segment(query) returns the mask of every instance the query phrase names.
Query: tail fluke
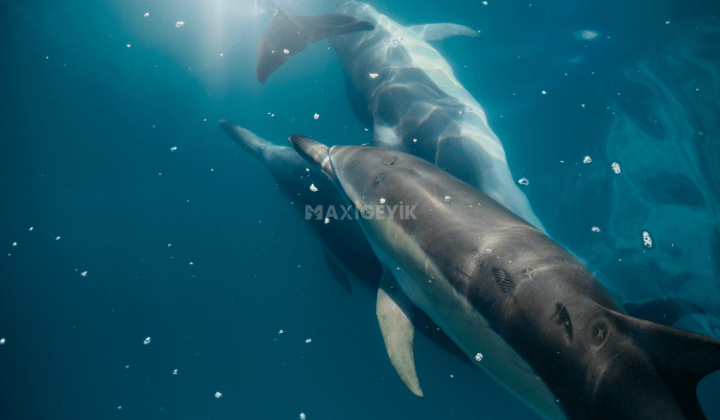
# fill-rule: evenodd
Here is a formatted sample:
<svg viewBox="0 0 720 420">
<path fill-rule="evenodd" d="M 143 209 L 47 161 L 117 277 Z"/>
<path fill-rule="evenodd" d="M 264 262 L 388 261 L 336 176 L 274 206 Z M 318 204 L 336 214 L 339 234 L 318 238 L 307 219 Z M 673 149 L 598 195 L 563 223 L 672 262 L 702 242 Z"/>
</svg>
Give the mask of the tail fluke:
<svg viewBox="0 0 720 420">
<path fill-rule="evenodd" d="M 371 24 L 342 14 L 330 14 L 306 16 L 293 15 L 277 8 L 277 12 L 268 28 L 263 34 L 259 43 L 256 76 L 259 82 L 264 83 L 271 74 L 289 59 L 306 48 L 308 42 L 316 42 L 328 37 L 346 34 L 358 31 L 371 30 L 375 27 Z"/>
</svg>

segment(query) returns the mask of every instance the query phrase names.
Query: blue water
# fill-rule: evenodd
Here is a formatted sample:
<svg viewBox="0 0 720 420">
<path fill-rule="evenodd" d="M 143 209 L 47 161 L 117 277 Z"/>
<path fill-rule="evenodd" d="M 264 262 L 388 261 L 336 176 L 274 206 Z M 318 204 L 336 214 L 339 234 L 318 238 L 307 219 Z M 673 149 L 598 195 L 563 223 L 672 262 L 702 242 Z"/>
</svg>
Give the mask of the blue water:
<svg viewBox="0 0 720 420">
<path fill-rule="evenodd" d="M 331 279 L 317 242 L 264 168 L 228 138 L 216 121 L 231 120 L 280 145 L 295 132 L 332 144 L 366 144 L 373 136 L 354 117 L 345 96 L 343 73 L 327 40 L 314 44 L 260 85 L 254 75 L 258 39 L 272 18 L 242 1 L 30 1 L 0 4 L 3 50 L 0 114 L 3 132 L 0 150 L 0 339 L 0 419 L 228 419 L 232 418 L 307 419 L 531 419 L 538 418 L 480 371 L 418 336 L 415 351 L 424 400 L 407 392 L 388 361 L 375 316 L 374 292 L 357 287 L 351 295 Z M 370 3 L 402 24 L 453 22 L 481 29 L 481 39 L 449 39 L 436 46 L 453 65 L 459 80 L 485 108 L 491 126 L 503 143 L 514 178 L 530 180 L 523 189 L 549 233 L 583 259 L 610 286 L 632 301 L 666 296 L 686 298 L 720 318 L 720 5 L 710 1 L 489 1 L 423 2 L 400 0 Z M 699 397 L 709 417 L 720 418 L 720 373 L 701 382 Z M 295 14 L 325 13 L 334 9 L 331 1 L 279 2 Z M 649 232 L 654 246 L 643 246 L 642 231 Z M 594 39 L 581 39 L 583 29 L 598 34 Z M 621 164 L 621 174 L 612 173 L 612 162 Z"/>
</svg>

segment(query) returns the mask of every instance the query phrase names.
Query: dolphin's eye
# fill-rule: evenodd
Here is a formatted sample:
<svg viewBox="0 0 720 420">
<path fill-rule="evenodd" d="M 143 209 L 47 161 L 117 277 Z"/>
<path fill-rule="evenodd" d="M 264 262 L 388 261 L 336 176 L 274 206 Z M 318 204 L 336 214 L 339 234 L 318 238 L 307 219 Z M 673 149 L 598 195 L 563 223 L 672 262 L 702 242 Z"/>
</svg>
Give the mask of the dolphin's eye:
<svg viewBox="0 0 720 420">
<path fill-rule="evenodd" d="M 394 156 L 389 156 L 383 159 L 383 164 L 388 165 L 392 165 L 396 162 L 397 158 Z"/>
</svg>

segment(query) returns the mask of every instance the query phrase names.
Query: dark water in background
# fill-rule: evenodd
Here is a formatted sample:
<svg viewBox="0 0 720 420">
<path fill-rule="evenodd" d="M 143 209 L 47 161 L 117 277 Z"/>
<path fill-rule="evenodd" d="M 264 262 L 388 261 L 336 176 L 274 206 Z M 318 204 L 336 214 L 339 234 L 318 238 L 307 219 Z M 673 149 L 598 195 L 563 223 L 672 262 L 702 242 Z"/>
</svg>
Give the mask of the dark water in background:
<svg viewBox="0 0 720 420">
<path fill-rule="evenodd" d="M 536 418 L 480 371 L 443 352 L 420 336 L 416 344 L 417 367 L 426 397 L 418 400 L 398 381 L 385 353 L 375 318 L 374 292 L 357 286 L 351 296 L 330 278 L 316 242 L 260 164 L 232 143 L 216 124 L 224 117 L 282 145 L 290 133 L 301 133 L 330 144 L 368 143 L 372 137 L 354 117 L 344 96 L 343 74 L 327 41 L 316 43 L 261 85 L 253 79 L 257 41 L 271 19 L 267 14 L 251 17 L 244 2 L 126 2 L 32 1 L 0 5 L 3 40 L 0 164 L 0 338 L 0 415 L 1 419 L 212 418 L 326 419 L 381 418 Z M 462 82 L 485 108 L 491 125 L 504 144 L 514 177 L 530 179 L 524 190 L 549 232 L 592 266 L 630 300 L 680 295 L 720 317 L 720 169 L 720 25 L 717 2 L 487 2 L 375 2 L 371 4 L 401 23 L 454 22 L 482 29 L 482 39 L 452 39 L 438 45 Z M 720 377 L 717 373 L 700 386 L 700 398 L 709 416 L 720 419 Z M 332 2 L 289 2 L 280 5 L 298 14 L 332 11 Z M 581 40 L 574 34 L 583 30 L 597 31 L 597 39 Z M 652 235 L 654 248 L 643 248 L 642 231 Z M 610 163 L 619 161 L 623 173 L 614 175 Z"/>
</svg>

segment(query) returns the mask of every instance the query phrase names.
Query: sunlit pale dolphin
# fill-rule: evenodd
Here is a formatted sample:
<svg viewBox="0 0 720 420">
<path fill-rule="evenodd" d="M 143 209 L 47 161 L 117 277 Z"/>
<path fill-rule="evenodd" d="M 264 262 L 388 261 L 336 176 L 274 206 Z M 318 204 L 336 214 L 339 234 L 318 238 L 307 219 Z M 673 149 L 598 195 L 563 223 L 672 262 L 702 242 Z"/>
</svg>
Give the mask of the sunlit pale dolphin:
<svg viewBox="0 0 720 420">
<path fill-rule="evenodd" d="M 337 146 L 330 149 L 304 136 L 291 136 L 292 146 L 333 181 L 348 202 L 364 210 L 360 223 L 385 271 L 378 291 L 377 314 L 390 359 L 402 380 L 415 394 L 422 395 L 415 369 L 412 346 L 414 337 L 413 314 L 415 306 L 430 316 L 474 362 L 545 419 L 596 420 L 706 420 L 696 395 L 698 381 L 720 367 L 720 341 L 625 315 L 594 276 L 565 249 L 486 195 L 426 161 L 404 153 L 372 147 Z"/>
<path fill-rule="evenodd" d="M 329 37 L 347 77 L 347 93 L 356 116 L 373 130 L 373 145 L 409 153 L 436 164 L 450 173 L 476 187 L 538 228 L 543 229 L 527 200 L 512 178 L 502 144 L 490 128 L 481 106 L 457 80 L 450 65 L 428 42 L 441 40 L 456 35 L 476 37 L 478 31 L 459 25 L 446 23 L 411 26 L 402 26 L 364 2 L 348 1 L 338 5 L 334 14 L 303 17 L 282 12 L 277 15 L 261 39 L 256 73 L 261 83 L 288 58 L 298 52 L 297 47 L 319 40 L 318 32 Z M 338 36 L 326 27 L 332 20 L 338 20 L 337 30 L 343 34 Z M 320 32 L 308 28 L 318 21 L 324 22 Z M 280 51 L 287 52 L 278 59 Z M 347 19 L 338 19 L 343 14 Z M 359 22 L 370 24 L 364 27 Z"/>
</svg>

